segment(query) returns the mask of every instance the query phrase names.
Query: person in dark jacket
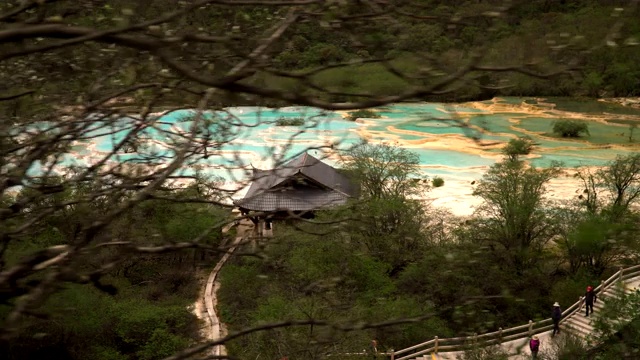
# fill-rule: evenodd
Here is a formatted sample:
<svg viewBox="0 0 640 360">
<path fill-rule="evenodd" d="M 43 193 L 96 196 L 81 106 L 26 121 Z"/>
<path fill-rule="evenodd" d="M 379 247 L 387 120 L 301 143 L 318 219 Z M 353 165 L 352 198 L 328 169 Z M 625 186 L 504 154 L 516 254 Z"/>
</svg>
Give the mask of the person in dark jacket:
<svg viewBox="0 0 640 360">
<path fill-rule="evenodd" d="M 537 336 L 533 336 L 529 344 L 532 357 L 532 359 L 536 359 L 539 349 L 540 345 L 540 341 L 538 337 Z"/>
<path fill-rule="evenodd" d="M 377 346 L 378 348 L 378 345 L 377 340 L 373 339 L 370 344 L 370 350 L 373 359 L 377 359 L 378 351 Z"/>
<path fill-rule="evenodd" d="M 593 312 L 593 306 L 594 304 L 597 300 L 597 296 L 594 291 L 592 287 L 593 286 L 588 286 L 585 295 L 586 315 L 584 316 L 588 317 L 591 311 L 592 314 Z"/>
<path fill-rule="evenodd" d="M 552 317 L 553 323 L 553 331 L 552 336 L 556 336 L 555 335 L 560 333 L 559 323 L 561 319 L 562 315 L 562 311 L 558 302 L 555 302 L 553 305 Z"/>
</svg>

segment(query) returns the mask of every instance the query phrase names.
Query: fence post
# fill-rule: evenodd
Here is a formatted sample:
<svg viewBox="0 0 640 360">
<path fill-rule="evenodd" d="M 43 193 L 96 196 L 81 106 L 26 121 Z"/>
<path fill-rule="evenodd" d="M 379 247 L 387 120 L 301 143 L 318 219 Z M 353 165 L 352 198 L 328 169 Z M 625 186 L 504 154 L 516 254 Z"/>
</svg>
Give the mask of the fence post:
<svg viewBox="0 0 640 360">
<path fill-rule="evenodd" d="M 477 340 L 477 332 L 474 332 L 473 341 L 475 346 L 476 344 L 477 346 L 478 341 Z"/>
<path fill-rule="evenodd" d="M 620 266 L 619 271 L 618 281 L 621 281 L 623 276 L 624 270 L 624 269 L 625 268 L 621 267 Z"/>
<path fill-rule="evenodd" d="M 530 338 L 532 335 L 533 321 L 531 320 L 529 320 L 528 334 Z"/>
<path fill-rule="evenodd" d="M 437 355 L 438 351 L 438 345 L 439 339 L 438 341 L 438 336 L 435 336 L 434 339 L 434 351 Z"/>
<path fill-rule="evenodd" d="M 583 296 L 579 296 L 579 300 L 578 300 L 580 305 L 579 306 L 578 311 L 581 311 L 584 304 L 584 300 L 583 302 L 584 297 Z"/>
<path fill-rule="evenodd" d="M 390 360 L 394 360 L 395 358 L 395 353 L 394 349 L 390 349 Z"/>
<path fill-rule="evenodd" d="M 503 330 L 501 326 L 499 329 L 499 343 L 500 345 L 502 344 Z"/>
</svg>

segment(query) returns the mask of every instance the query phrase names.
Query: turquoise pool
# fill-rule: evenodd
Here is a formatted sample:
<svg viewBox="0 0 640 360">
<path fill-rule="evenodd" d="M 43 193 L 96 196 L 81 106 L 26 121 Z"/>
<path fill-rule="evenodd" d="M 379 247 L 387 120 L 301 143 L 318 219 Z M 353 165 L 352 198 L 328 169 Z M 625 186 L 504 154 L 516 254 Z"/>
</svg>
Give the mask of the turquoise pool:
<svg viewBox="0 0 640 360">
<path fill-rule="evenodd" d="M 616 157 L 640 150 L 640 146 L 630 139 L 630 127 L 609 124 L 605 121 L 617 121 L 617 114 L 624 114 L 626 122 L 640 121 L 640 112 L 616 108 L 599 104 L 565 101 L 556 105 L 548 99 L 541 104 L 534 98 L 503 98 L 483 102 L 460 104 L 401 104 L 388 106 L 379 110 L 380 119 L 368 119 L 363 123 L 347 121 L 338 113 L 303 107 L 273 109 L 253 107 L 238 107 L 202 114 L 207 123 L 202 126 L 201 133 L 209 133 L 214 140 L 224 132 L 232 140 L 211 150 L 210 156 L 197 162 L 203 172 L 229 180 L 243 179 L 249 166 L 268 167 L 273 165 L 273 157 L 288 158 L 311 148 L 310 153 L 320 156 L 325 150 L 315 147 L 333 147 L 332 151 L 348 148 L 365 138 L 392 142 L 408 148 L 419 156 L 421 167 L 429 174 L 477 173 L 478 169 L 485 169 L 499 159 L 500 147 L 511 139 L 523 135 L 530 135 L 536 144 L 530 164 L 544 168 L 558 160 L 566 166 L 603 165 Z M 193 111 L 182 110 L 160 116 L 154 126 L 147 127 L 139 134 L 149 142 L 132 153 L 120 154 L 111 160 L 122 162 L 144 162 L 149 154 L 163 155 L 168 160 L 174 156 L 173 142 L 180 139 L 176 132 L 189 132 L 192 126 Z M 107 153 L 128 134 L 135 122 L 133 118 L 124 118 L 113 126 L 105 127 L 97 121 L 90 133 L 93 155 L 76 144 L 75 155 L 83 155 L 83 159 L 64 158 L 65 165 L 88 163 L 87 156 L 96 157 Z M 589 122 L 591 136 L 576 140 L 553 137 L 550 133 L 554 122 L 569 117 Z M 280 118 L 305 118 L 305 126 L 276 126 L 275 122 Z M 474 143 L 471 138 L 486 140 L 491 146 L 473 148 Z M 440 140 L 455 144 L 447 147 L 435 146 Z M 455 126 L 452 120 L 468 124 L 472 127 Z M 585 111 L 581 113 L 580 104 L 584 104 Z M 196 171 L 190 168 L 182 171 Z"/>
</svg>

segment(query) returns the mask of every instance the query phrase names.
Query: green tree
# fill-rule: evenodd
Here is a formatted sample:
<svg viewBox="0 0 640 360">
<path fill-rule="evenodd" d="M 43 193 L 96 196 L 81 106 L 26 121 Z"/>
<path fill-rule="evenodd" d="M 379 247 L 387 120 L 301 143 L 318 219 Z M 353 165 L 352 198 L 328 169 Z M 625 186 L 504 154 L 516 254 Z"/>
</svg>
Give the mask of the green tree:
<svg viewBox="0 0 640 360">
<path fill-rule="evenodd" d="M 555 166 L 545 169 L 528 168 L 522 161 L 504 161 L 493 165 L 480 181 L 473 194 L 482 198 L 485 202 L 478 208 L 478 215 L 482 216 L 478 221 L 477 235 L 479 240 L 488 243 L 502 256 L 513 269 L 519 273 L 532 266 L 540 256 L 545 244 L 549 241 L 554 234 L 555 230 L 551 225 L 550 214 L 547 210 L 547 203 L 543 198 L 546 183 L 559 174 L 559 168 Z"/>
<path fill-rule="evenodd" d="M 585 188 L 580 197 L 581 209 L 577 209 L 571 219 L 565 221 L 576 225 L 565 233 L 559 240 L 559 244 L 570 267 L 570 273 L 575 274 L 581 269 L 585 269 L 593 275 L 599 276 L 620 259 L 635 254 L 637 245 L 633 237 L 637 230 L 637 216 L 632 209 L 632 205 L 637 201 L 639 193 L 639 156 L 635 154 L 624 157 L 620 156 L 605 167 L 595 172 L 588 170 L 581 171 L 577 175 L 582 181 Z"/>
<path fill-rule="evenodd" d="M 595 72 L 591 72 L 586 75 L 583 81 L 583 86 L 585 87 L 588 94 L 593 97 L 598 97 L 604 83 L 603 79 L 601 75 Z"/>
<path fill-rule="evenodd" d="M 74 283 L 52 294 L 39 310 L 43 318 L 26 318 L 19 322 L 20 326 L 16 334 L 18 346 L 0 347 L 0 353 L 10 358 L 35 358 L 39 352 L 56 354 L 58 349 L 66 349 L 69 358 L 156 358 L 172 354 L 199 340 L 195 317 L 187 308 L 196 298 L 198 293 L 197 268 L 203 260 L 212 260 L 211 249 L 219 246 L 221 240 L 220 225 L 228 215 L 228 211 L 214 205 L 180 201 L 186 199 L 205 199 L 206 192 L 196 186 L 175 191 L 172 198 L 150 200 L 126 212 L 103 229 L 93 248 L 85 250 L 92 255 L 73 261 L 73 272 L 86 275 L 68 279 Z M 27 204 L 29 211 L 37 211 L 41 206 L 60 207 L 58 211 L 23 234 L 21 245 L 7 248 L 5 255 L 17 259 L 27 251 L 41 251 L 52 246 L 60 250 L 57 255 L 63 258 L 79 238 L 84 221 L 98 221 L 110 208 L 119 206 L 130 198 L 130 194 L 103 196 L 91 202 L 81 201 L 100 188 L 85 184 Z M 187 249 L 177 252 L 161 244 L 184 244 L 201 235 L 201 249 Z M 39 195 L 29 188 L 24 188 L 13 201 L 20 201 Z M 38 347 L 31 348 L 29 339 L 35 332 L 44 336 Z M 10 314 L 6 306 L 1 311 L 4 319 Z M 169 251 L 169 255 L 160 255 L 159 251 Z M 150 196 L 165 196 L 161 191 Z M 51 179 L 54 185 L 59 179 Z M 136 253 L 135 257 L 130 256 L 130 252 Z"/>
<path fill-rule="evenodd" d="M 606 211 L 610 213 L 610 220 L 615 221 L 620 219 L 629 212 L 630 207 L 640 199 L 640 153 L 624 156 L 619 156 L 598 173 L 601 180 L 601 185 L 606 189 L 609 200 Z"/>
<path fill-rule="evenodd" d="M 593 215 L 599 215 L 603 205 L 600 195 L 601 187 L 601 172 L 594 172 L 588 169 L 577 172 L 575 176 L 579 178 L 584 186 L 583 193 L 579 197 L 581 206 L 583 206 L 587 213 Z"/>
<path fill-rule="evenodd" d="M 404 148 L 387 144 L 379 144 L 361 143 L 348 150 L 345 155 L 344 169 L 350 173 L 360 187 L 361 196 L 365 198 L 380 199 L 389 198 L 406 197 L 417 194 L 428 189 L 428 185 L 414 179 L 420 174 L 419 169 L 420 160 L 416 154 Z"/>
<path fill-rule="evenodd" d="M 587 123 L 583 121 L 573 120 L 561 120 L 555 122 L 553 126 L 553 133 L 558 135 L 562 137 L 566 137 L 575 138 L 582 136 L 583 134 L 590 135 Z"/>
<path fill-rule="evenodd" d="M 362 143 L 349 150 L 345 162 L 345 168 L 360 186 L 361 200 L 354 205 L 358 208 L 356 220 L 350 223 L 350 231 L 360 243 L 366 247 L 370 254 L 390 265 L 392 273 L 396 273 L 410 262 L 415 261 L 425 249 L 430 240 L 425 230 L 430 220 L 427 209 L 420 201 L 411 198 L 429 189 L 428 184 L 414 177 L 420 173 L 418 168 L 419 160 L 417 155 L 405 149 L 387 144 L 376 145 Z"/>
<path fill-rule="evenodd" d="M 534 147 L 533 141 L 530 137 L 526 136 L 521 136 L 516 139 L 511 139 L 505 146 L 502 150 L 502 153 L 507 156 L 509 160 L 513 161 L 517 161 L 521 155 L 526 155 L 530 154 Z"/>
<path fill-rule="evenodd" d="M 409 263 L 419 259 L 433 240 L 428 228 L 433 223 L 427 208 L 418 201 L 396 196 L 379 199 L 368 199 L 354 205 L 354 210 L 357 209 L 358 213 L 349 224 L 349 232 L 354 235 L 352 239 L 362 244 L 370 255 L 390 265 L 390 273 L 395 274 Z"/>
<path fill-rule="evenodd" d="M 315 235 L 282 224 L 274 238 L 264 249 L 264 261 L 250 258 L 238 258 L 231 266 L 223 268 L 221 275 L 222 286 L 219 293 L 220 305 L 224 320 L 232 331 L 259 324 L 267 324 L 285 319 L 298 320 L 316 320 L 322 322 L 336 322 L 348 325 L 351 318 L 367 321 L 387 316 L 373 311 L 376 307 L 382 307 L 394 290 L 394 285 L 387 275 L 387 266 L 368 255 L 342 231 L 331 231 L 334 226 L 313 225 L 314 231 L 322 230 L 323 235 Z M 229 350 L 246 358 L 264 357 L 275 358 L 297 354 L 306 354 L 307 358 L 320 358 L 331 352 L 341 353 L 348 352 L 359 344 L 367 344 L 372 335 L 370 330 L 348 333 L 336 332 L 326 326 L 306 326 L 276 329 L 254 334 L 235 340 L 229 344 Z M 397 316 L 406 316 L 416 309 L 396 308 Z"/>
<path fill-rule="evenodd" d="M 600 310 L 600 316 L 595 317 L 593 325 L 595 334 L 594 338 L 599 345 L 592 353 L 594 356 L 590 359 L 602 359 L 606 360 L 623 359 L 632 359 L 640 348 L 640 292 L 636 291 L 629 294 L 625 294 L 624 289 L 620 287 L 620 284 L 614 284 L 614 290 L 618 296 L 614 297 L 608 297 L 602 310 Z"/>
<path fill-rule="evenodd" d="M 628 256 L 634 241 L 627 234 L 633 227 L 610 222 L 608 218 L 590 215 L 577 220 L 577 224 L 567 237 L 557 241 L 559 246 L 570 266 L 570 273 L 575 274 L 582 269 L 586 270 L 593 278 L 599 278 L 618 261 Z"/>
</svg>

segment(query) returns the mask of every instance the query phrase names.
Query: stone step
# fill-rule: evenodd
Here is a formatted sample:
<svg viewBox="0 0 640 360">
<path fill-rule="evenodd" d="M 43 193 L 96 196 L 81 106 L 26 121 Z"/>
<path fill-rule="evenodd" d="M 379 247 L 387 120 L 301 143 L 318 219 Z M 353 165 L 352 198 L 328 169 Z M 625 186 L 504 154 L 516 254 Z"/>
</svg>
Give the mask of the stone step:
<svg viewBox="0 0 640 360">
<path fill-rule="evenodd" d="M 579 326 L 575 326 L 574 324 L 567 324 L 565 327 L 567 332 L 572 334 L 578 337 L 583 338 L 589 335 L 590 335 L 591 332 L 583 327 Z"/>
<path fill-rule="evenodd" d="M 623 291 L 621 290 L 612 290 L 610 289 L 606 291 L 600 296 L 598 296 L 598 299 L 601 300 L 605 300 L 608 298 L 618 298 L 622 295 Z"/>
<path fill-rule="evenodd" d="M 608 287 L 604 292 L 604 293 L 611 292 L 616 292 L 621 290 L 624 286 L 619 286 L 614 284 L 614 285 Z"/>
<path fill-rule="evenodd" d="M 574 314 L 569 320 L 575 323 L 579 323 L 587 326 L 591 326 L 592 320 L 593 320 L 591 316 L 587 317 L 584 313 L 580 312 L 581 313 Z"/>
<path fill-rule="evenodd" d="M 582 331 L 586 333 L 590 333 L 593 331 L 593 327 L 588 320 L 584 320 L 580 318 L 582 316 L 578 316 L 568 325 L 578 330 Z"/>
</svg>

